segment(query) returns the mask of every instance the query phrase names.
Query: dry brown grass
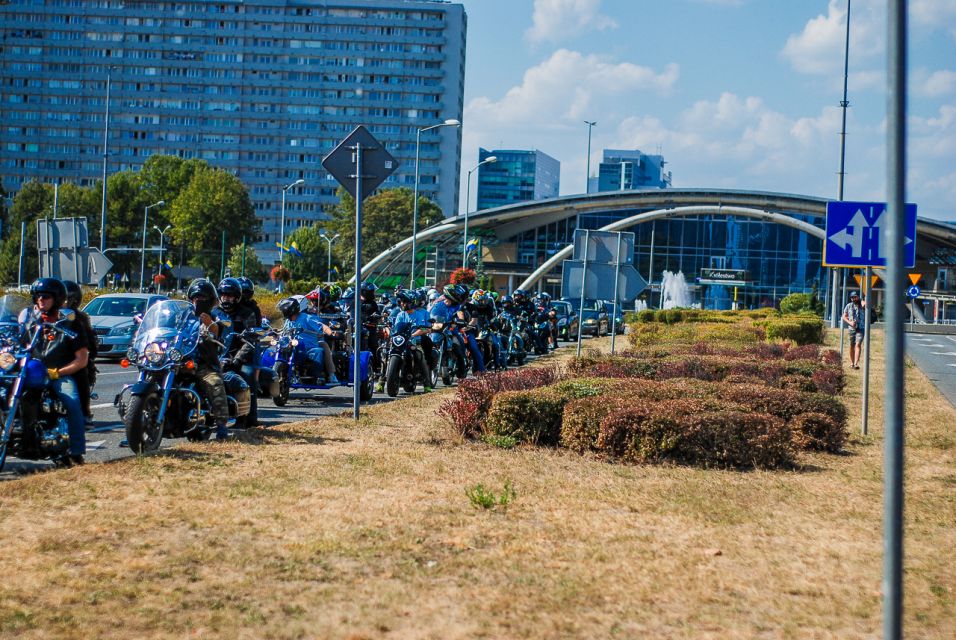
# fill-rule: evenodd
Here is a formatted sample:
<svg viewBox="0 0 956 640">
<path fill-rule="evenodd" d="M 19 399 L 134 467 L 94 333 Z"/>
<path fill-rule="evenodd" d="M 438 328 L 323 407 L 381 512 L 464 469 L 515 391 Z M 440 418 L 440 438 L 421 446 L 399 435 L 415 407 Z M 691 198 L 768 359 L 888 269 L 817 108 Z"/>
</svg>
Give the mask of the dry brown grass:
<svg viewBox="0 0 956 640">
<path fill-rule="evenodd" d="M 872 437 L 854 438 L 849 455 L 807 454 L 801 471 L 740 473 L 683 468 L 615 466 L 559 450 L 528 448 L 509 450 L 453 441 L 433 416 L 445 392 L 374 407 L 357 426 L 348 418 L 326 418 L 270 430 L 257 442 L 183 446 L 167 454 L 28 477 L 0 485 L 0 636 L 23 638 L 76 637 L 385 638 L 874 638 L 880 630 L 881 528 L 881 376 L 879 340 L 875 340 Z M 915 368 L 908 367 L 906 627 L 909 638 L 956 638 L 956 436 L 956 413 Z M 506 480 L 513 482 L 518 499 L 506 508 L 487 512 L 471 507 L 465 491 L 479 483 L 500 492 Z M 846 398 L 858 425 L 860 375 L 853 371 Z"/>
</svg>

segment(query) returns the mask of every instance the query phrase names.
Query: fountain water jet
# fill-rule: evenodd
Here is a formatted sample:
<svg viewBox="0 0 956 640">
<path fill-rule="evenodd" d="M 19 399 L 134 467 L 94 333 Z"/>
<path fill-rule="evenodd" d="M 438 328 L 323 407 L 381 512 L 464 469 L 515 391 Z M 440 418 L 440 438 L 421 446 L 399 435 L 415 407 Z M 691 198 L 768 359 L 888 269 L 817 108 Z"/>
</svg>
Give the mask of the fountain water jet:
<svg viewBox="0 0 956 640">
<path fill-rule="evenodd" d="M 681 271 L 675 273 L 668 271 L 664 271 L 662 276 L 661 295 L 661 309 L 682 308 L 688 308 L 692 306 L 690 290 L 684 275 Z"/>
</svg>

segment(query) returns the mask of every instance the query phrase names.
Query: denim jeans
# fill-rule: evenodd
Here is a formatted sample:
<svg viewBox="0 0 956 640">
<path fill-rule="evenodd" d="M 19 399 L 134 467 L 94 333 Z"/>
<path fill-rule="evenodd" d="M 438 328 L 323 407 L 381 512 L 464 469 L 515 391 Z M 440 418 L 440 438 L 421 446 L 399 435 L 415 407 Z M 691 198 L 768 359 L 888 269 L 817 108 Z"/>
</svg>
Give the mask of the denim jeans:
<svg viewBox="0 0 956 640">
<path fill-rule="evenodd" d="M 478 372 L 485 372 L 485 367 L 484 360 L 475 338 L 472 334 L 464 334 L 465 345 L 472 356 L 474 369 Z"/>
<path fill-rule="evenodd" d="M 71 455 L 84 455 L 86 451 L 85 421 L 78 389 L 75 380 L 70 376 L 63 376 L 55 380 L 51 380 L 49 386 L 63 404 L 67 412 L 68 427 Z M 83 370 L 80 375 L 86 375 Z"/>
</svg>

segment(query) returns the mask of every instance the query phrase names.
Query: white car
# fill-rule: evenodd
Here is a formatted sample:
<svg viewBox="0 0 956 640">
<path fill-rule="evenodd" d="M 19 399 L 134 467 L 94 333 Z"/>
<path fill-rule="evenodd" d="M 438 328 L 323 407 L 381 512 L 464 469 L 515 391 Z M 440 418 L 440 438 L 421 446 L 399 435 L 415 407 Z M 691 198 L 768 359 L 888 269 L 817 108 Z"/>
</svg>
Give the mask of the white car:
<svg viewBox="0 0 956 640">
<path fill-rule="evenodd" d="M 159 301 L 168 299 L 167 296 L 154 294 L 119 293 L 98 296 L 90 301 L 82 310 L 89 315 L 98 340 L 98 356 L 104 358 L 114 357 L 121 358 L 126 354 L 138 326 L 135 320 L 135 316 L 144 314 L 147 308 Z"/>
</svg>

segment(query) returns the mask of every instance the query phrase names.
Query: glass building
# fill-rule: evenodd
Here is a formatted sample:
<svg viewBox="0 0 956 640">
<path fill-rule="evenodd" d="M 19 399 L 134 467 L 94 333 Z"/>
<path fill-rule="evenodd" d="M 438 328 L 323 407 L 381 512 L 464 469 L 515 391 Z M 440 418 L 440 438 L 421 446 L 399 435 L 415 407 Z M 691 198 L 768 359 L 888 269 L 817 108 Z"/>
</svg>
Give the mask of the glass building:
<svg viewBox="0 0 956 640">
<path fill-rule="evenodd" d="M 281 188 L 301 178 L 306 182 L 286 194 L 286 232 L 324 218 L 323 207 L 335 202 L 336 183 L 321 166 L 322 158 L 358 124 L 365 124 L 401 163 L 383 186 L 414 186 L 417 129 L 462 116 L 466 29 L 463 5 L 431 0 L 7 0 L 0 3 L 0 126 L 4 132 L 0 149 L 0 179 L 11 194 L 29 180 L 93 185 L 103 175 L 105 114 L 109 106 L 108 173 L 139 168 L 152 153 L 203 159 L 238 176 L 249 188 L 254 207 L 263 224 L 257 248 L 265 262 L 272 258 L 279 235 Z M 420 192 L 436 201 L 448 216 L 457 211 L 461 129 L 445 127 L 421 135 Z"/>
<path fill-rule="evenodd" d="M 662 155 L 648 155 L 638 150 L 620 150 L 604 149 L 603 159 L 599 166 L 599 173 L 593 189 L 591 188 L 593 180 L 589 181 L 589 192 L 602 192 L 618 190 L 646 188 L 666 188 L 671 186 L 671 173 L 663 171 L 666 163 Z"/>
<path fill-rule="evenodd" d="M 492 156 L 497 157 L 495 162 L 482 165 L 478 168 L 477 210 L 485 209 L 523 202 L 555 197 L 559 195 L 560 175 L 560 162 L 542 151 L 536 150 L 487 150 L 482 147 L 479 151 L 479 163 Z"/>
</svg>

